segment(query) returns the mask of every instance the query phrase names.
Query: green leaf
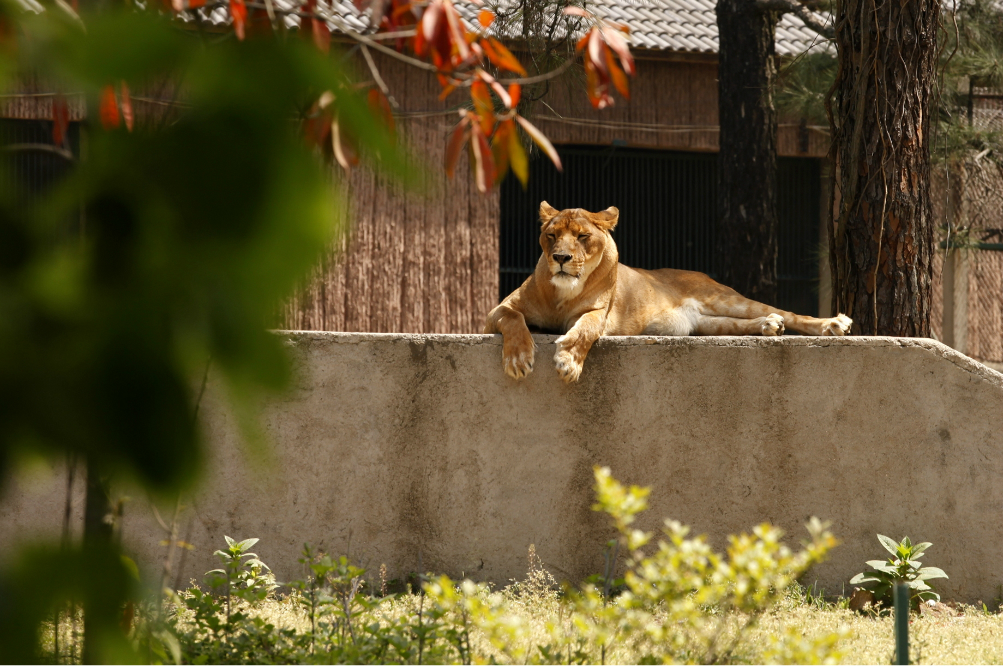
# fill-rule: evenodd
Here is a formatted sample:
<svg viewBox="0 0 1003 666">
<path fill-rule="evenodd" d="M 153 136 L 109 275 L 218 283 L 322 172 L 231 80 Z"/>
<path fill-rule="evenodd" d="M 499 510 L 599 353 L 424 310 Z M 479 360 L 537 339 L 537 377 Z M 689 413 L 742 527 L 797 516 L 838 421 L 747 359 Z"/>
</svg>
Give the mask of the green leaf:
<svg viewBox="0 0 1003 666">
<path fill-rule="evenodd" d="M 228 536 L 223 535 L 229 547 L 234 547 L 236 542 L 235 541 L 235 540 Z"/>
<path fill-rule="evenodd" d="M 918 573 L 921 580 L 927 580 L 935 578 L 949 578 L 947 574 L 942 569 L 935 567 L 925 567 L 920 569 Z"/>
<path fill-rule="evenodd" d="M 898 556 L 899 554 L 898 549 L 899 543 L 884 535 L 878 533 L 877 537 L 884 548 L 894 556 Z"/>
<path fill-rule="evenodd" d="M 912 555 L 912 559 L 918 559 L 921 554 L 931 546 L 932 546 L 932 542 L 923 542 L 913 546 Z"/>
<path fill-rule="evenodd" d="M 247 549 L 255 545 L 260 539 L 258 538 L 250 538 L 244 540 L 240 542 L 236 545 L 238 549 L 242 552 Z"/>
</svg>

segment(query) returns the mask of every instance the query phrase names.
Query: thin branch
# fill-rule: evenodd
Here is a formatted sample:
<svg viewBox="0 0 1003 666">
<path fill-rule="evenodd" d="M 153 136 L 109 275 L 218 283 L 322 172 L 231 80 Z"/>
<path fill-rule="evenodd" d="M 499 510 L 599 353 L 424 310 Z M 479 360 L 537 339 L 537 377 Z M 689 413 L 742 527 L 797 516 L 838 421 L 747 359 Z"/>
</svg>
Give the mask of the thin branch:
<svg viewBox="0 0 1003 666">
<path fill-rule="evenodd" d="M 755 0 L 756 7 L 764 11 L 775 11 L 781 14 L 787 13 L 791 13 L 797 16 L 806 26 L 824 36 L 831 39 L 836 35 L 832 26 L 819 20 L 806 6 L 794 0 Z"/>
<path fill-rule="evenodd" d="M 75 158 L 71 152 L 67 150 L 50 144 L 32 143 L 24 143 L 20 144 L 11 144 L 3 147 L 2 150 L 9 152 L 46 152 L 53 153 L 71 162 L 75 161 Z"/>
<path fill-rule="evenodd" d="M 381 76 L 369 51 L 365 44 L 360 44 L 360 49 L 373 77 L 374 81 L 393 108 L 399 108 L 397 101 L 393 98 L 387 85 Z"/>
</svg>

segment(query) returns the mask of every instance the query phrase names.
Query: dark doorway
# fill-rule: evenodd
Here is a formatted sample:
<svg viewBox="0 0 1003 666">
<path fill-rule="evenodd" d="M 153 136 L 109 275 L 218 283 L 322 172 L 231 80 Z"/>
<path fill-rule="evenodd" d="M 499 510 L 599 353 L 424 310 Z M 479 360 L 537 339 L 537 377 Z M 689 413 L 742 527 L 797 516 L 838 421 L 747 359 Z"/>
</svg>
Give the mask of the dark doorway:
<svg viewBox="0 0 1003 666">
<path fill-rule="evenodd" d="M 713 275 L 717 196 L 716 154 L 589 146 L 560 146 L 559 150 L 565 170 L 561 175 L 545 158 L 532 161 L 529 186 L 525 191 L 514 177 L 506 178 L 501 190 L 500 299 L 508 295 L 533 271 L 540 253 L 537 210 L 542 199 L 559 209 L 577 207 L 598 211 L 614 205 L 620 210 L 620 222 L 613 234 L 623 264 L 649 269 L 666 267 L 700 271 Z M 820 167 L 817 159 L 783 158 L 778 159 L 778 211 L 779 223 L 778 254 L 779 298 L 775 306 L 802 314 L 817 315 Z"/>
</svg>

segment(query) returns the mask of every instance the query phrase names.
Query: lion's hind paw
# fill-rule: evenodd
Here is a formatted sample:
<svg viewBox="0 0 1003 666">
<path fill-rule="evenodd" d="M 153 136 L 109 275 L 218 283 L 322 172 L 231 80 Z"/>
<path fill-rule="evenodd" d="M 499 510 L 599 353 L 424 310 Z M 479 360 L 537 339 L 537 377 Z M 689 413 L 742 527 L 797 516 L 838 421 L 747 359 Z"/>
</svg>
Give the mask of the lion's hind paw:
<svg viewBox="0 0 1003 666">
<path fill-rule="evenodd" d="M 827 336 L 844 336 L 849 334 L 852 326 L 852 319 L 841 313 L 835 317 L 825 320 L 822 329 L 822 335 Z"/>
</svg>

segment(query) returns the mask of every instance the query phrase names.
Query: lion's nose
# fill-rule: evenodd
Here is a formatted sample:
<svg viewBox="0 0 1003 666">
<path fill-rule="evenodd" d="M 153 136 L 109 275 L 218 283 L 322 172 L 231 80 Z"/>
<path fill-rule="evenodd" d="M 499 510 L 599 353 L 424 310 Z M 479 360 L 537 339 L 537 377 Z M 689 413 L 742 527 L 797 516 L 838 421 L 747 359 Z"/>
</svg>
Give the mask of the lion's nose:
<svg viewBox="0 0 1003 666">
<path fill-rule="evenodd" d="M 559 265 L 563 265 L 563 264 L 571 259 L 571 256 L 566 254 L 553 254 L 552 257 Z"/>
</svg>

